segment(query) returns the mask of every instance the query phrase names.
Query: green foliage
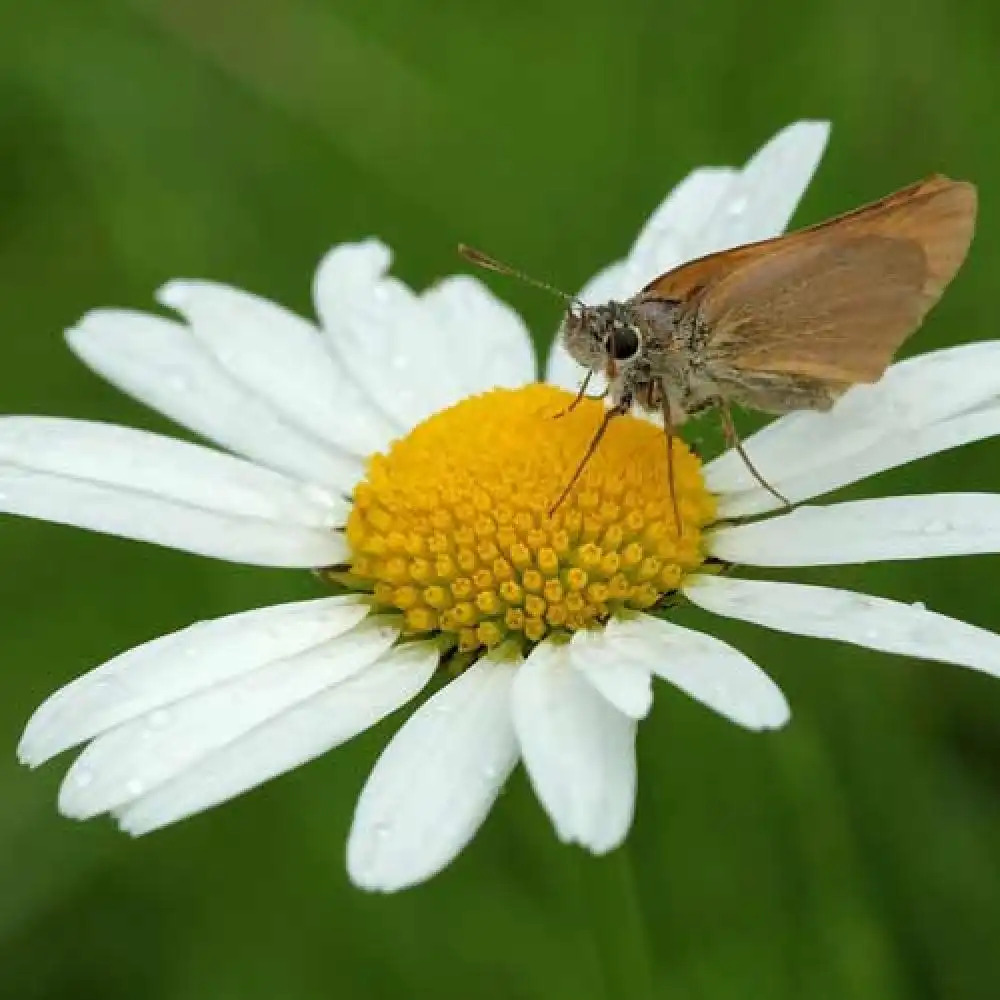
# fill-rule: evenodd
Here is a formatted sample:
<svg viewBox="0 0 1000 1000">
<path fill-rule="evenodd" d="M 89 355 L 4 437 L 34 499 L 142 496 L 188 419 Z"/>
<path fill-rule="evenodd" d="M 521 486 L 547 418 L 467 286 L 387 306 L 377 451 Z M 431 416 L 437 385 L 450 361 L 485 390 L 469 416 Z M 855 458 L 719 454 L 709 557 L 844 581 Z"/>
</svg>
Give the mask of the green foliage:
<svg viewBox="0 0 1000 1000">
<path fill-rule="evenodd" d="M 123 648 L 195 620 L 316 592 L 308 575 L 243 569 L 59 527 L 4 518 L 0 523 L 0 606 L 5 621 L 0 739 L 9 749 L 0 766 L 0 997 L 300 1000 L 334 997 L 618 998 L 605 983 L 609 949 L 645 957 L 656 995 L 678 1000 L 993 999 L 1000 981 L 1000 736 L 1000 685 L 965 671 L 770 634 L 684 612 L 681 618 L 725 636 L 766 666 L 787 691 L 796 715 L 786 731 L 762 736 L 740 732 L 661 685 L 653 717 L 641 728 L 639 816 L 622 858 L 595 862 L 559 844 L 519 775 L 470 849 L 432 884 L 391 898 L 367 897 L 347 884 L 342 852 L 354 800 L 375 755 L 398 721 L 225 807 L 135 843 L 100 821 L 81 827 L 55 815 L 59 763 L 31 776 L 13 763 L 13 747 L 27 715 L 49 691 Z M 104 385 L 69 356 L 59 332 L 96 304 L 149 308 L 153 289 L 174 275 L 223 279 L 308 312 L 311 269 L 328 244 L 376 233 L 396 248 L 396 272 L 417 285 L 462 268 L 453 247 L 464 239 L 570 289 L 624 250 L 650 208 L 693 165 L 741 162 L 778 127 L 797 117 L 831 117 L 833 144 L 798 217 L 803 223 L 846 209 L 935 170 L 976 180 L 984 192 L 980 231 L 967 267 L 910 350 L 996 336 L 995 279 L 1000 248 L 1000 132 L 996 127 L 1000 8 L 986 0 L 823 0 L 764 4 L 595 0 L 522 2 L 254 0 L 231 4 L 178 0 L 6 1 L 0 17 L 0 411 L 76 415 L 169 430 L 168 424 Z M 997 557 L 816 571 L 801 577 L 900 597 L 997 630 Z M 894 472 L 852 494 L 998 488 L 995 440 Z M 494 287 L 525 311 L 544 349 L 558 320 L 558 303 L 501 279 Z M 643 934 L 625 933 L 638 913 Z"/>
</svg>

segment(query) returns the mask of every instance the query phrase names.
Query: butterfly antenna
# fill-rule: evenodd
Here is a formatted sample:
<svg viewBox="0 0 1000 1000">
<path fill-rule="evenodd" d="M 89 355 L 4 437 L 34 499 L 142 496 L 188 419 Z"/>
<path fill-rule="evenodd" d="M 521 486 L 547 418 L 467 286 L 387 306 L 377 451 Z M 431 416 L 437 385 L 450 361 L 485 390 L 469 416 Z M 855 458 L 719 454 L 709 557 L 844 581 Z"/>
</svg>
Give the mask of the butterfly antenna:
<svg viewBox="0 0 1000 1000">
<path fill-rule="evenodd" d="M 527 284 L 548 292 L 553 295 L 582 308 L 584 304 L 575 296 L 571 295 L 548 283 L 532 277 L 468 245 L 460 243 L 458 247 L 459 254 L 472 264 L 519 280 Z"/>
</svg>

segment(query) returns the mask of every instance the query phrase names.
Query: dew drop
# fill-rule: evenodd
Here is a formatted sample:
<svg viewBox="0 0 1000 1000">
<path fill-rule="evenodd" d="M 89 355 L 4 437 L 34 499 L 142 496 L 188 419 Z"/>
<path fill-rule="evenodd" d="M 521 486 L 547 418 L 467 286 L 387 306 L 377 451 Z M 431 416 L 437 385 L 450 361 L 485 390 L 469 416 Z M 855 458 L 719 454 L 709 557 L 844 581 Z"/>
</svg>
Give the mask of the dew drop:
<svg viewBox="0 0 1000 1000">
<path fill-rule="evenodd" d="M 376 839 L 383 841 L 389 837 L 392 831 L 392 825 L 386 821 L 380 821 L 375 824 L 373 828 L 373 832 Z"/>
<path fill-rule="evenodd" d="M 731 216 L 740 216 L 745 212 L 748 206 L 748 198 L 745 196 L 741 196 L 732 201 L 728 208 L 728 214 Z"/>
<path fill-rule="evenodd" d="M 386 302 L 388 298 L 388 290 L 382 283 L 373 290 L 373 296 L 376 302 Z"/>
<path fill-rule="evenodd" d="M 183 393 L 188 391 L 191 387 L 190 380 L 185 376 L 178 374 L 168 375 L 165 380 L 168 387 L 175 392 Z"/>
<path fill-rule="evenodd" d="M 84 769 L 77 772 L 74 776 L 74 783 L 79 788 L 85 788 L 92 784 L 94 779 L 94 775 L 92 771 Z"/>
<path fill-rule="evenodd" d="M 137 778 L 133 778 L 126 782 L 125 789 L 129 796 L 138 796 L 142 794 L 145 788 L 145 785 L 143 781 Z"/>
</svg>

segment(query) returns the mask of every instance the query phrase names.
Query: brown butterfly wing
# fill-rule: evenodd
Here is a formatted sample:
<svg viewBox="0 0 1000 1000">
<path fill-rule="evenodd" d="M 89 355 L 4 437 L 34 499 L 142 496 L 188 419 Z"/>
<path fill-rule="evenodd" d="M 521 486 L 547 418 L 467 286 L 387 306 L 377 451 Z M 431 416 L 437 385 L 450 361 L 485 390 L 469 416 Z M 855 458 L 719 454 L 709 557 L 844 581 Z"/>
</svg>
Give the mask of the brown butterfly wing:
<svg viewBox="0 0 1000 1000">
<path fill-rule="evenodd" d="M 777 237 L 771 239 L 717 252 L 681 265 L 661 275 L 645 286 L 636 298 L 675 301 L 694 301 L 710 286 L 728 275 L 733 271 L 763 253 L 769 252 L 774 245 L 787 237 Z"/>
<path fill-rule="evenodd" d="M 846 383 L 877 381 L 901 344 L 918 326 L 963 262 L 974 230 L 977 194 L 973 185 L 934 176 L 865 207 L 794 234 L 716 254 L 684 266 L 652 282 L 641 297 L 689 300 L 709 333 L 704 361 L 721 373 L 768 372 Z"/>
</svg>

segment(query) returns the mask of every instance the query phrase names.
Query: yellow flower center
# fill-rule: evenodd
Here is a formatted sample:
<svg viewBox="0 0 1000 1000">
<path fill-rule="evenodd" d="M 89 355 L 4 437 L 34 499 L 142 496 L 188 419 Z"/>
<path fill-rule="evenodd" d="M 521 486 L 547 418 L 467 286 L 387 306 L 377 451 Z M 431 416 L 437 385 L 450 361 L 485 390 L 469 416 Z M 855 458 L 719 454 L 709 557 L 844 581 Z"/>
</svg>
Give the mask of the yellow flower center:
<svg viewBox="0 0 1000 1000">
<path fill-rule="evenodd" d="M 615 419 L 573 489 L 554 513 L 548 512 L 573 475 L 604 414 L 604 404 L 587 399 L 560 418 L 574 397 L 551 386 L 535 384 L 516 390 L 497 389 L 463 401 L 425 420 L 384 454 L 371 457 L 366 478 L 356 487 L 346 531 L 351 550 L 350 572 L 355 584 L 372 591 L 377 607 L 402 611 L 409 634 L 452 633 L 460 649 L 470 653 L 516 635 L 535 643 L 554 630 L 571 631 L 605 621 L 616 608 L 648 609 L 677 588 L 683 576 L 704 562 L 700 528 L 715 518 L 714 497 L 705 489 L 699 460 L 679 438 L 674 440 L 675 492 L 683 530 L 678 531 L 669 490 L 664 433 L 651 423 L 629 416 Z"/>
</svg>

